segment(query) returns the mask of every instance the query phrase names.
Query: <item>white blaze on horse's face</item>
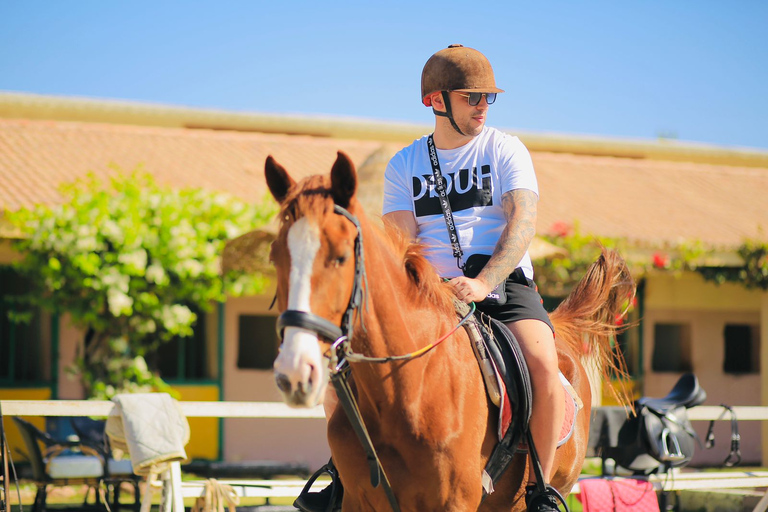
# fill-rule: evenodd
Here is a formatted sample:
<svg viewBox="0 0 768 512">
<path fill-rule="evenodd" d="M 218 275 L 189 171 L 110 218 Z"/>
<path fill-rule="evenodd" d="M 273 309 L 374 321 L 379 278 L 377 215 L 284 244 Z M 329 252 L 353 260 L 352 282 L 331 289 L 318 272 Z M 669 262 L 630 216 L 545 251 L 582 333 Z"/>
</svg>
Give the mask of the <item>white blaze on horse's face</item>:
<svg viewBox="0 0 768 512">
<path fill-rule="evenodd" d="M 275 374 L 287 404 L 296 407 L 313 407 L 321 403 L 324 396 L 328 378 L 328 369 L 322 354 L 317 334 L 301 328 L 286 327 L 280 351 L 274 363 Z M 301 218 L 290 227 L 287 236 L 287 244 L 291 259 L 291 266 L 289 274 L 288 309 L 310 313 L 311 280 L 315 258 L 320 248 L 320 235 L 318 227 L 306 218 Z"/>
</svg>

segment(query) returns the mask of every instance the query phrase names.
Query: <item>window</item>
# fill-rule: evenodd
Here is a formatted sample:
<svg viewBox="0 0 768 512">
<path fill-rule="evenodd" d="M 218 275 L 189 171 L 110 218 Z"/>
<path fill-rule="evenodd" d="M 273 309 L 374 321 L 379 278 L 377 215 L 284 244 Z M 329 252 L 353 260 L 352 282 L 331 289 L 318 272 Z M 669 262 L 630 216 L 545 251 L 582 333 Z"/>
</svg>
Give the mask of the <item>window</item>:
<svg viewBox="0 0 768 512">
<path fill-rule="evenodd" d="M 262 369 L 267 370 L 272 369 L 273 363 L 277 355 L 277 350 L 279 345 L 275 328 L 276 317 L 269 315 L 239 315 L 238 349 L 237 366 L 242 369 Z"/>
<path fill-rule="evenodd" d="M 724 373 L 741 374 L 760 373 L 760 362 L 759 330 L 758 326 L 745 324 L 726 324 L 724 331 L 724 356 L 723 369 Z"/>
<path fill-rule="evenodd" d="M 689 324 L 671 323 L 657 323 L 654 327 L 654 343 L 652 359 L 652 371 L 657 372 L 683 372 L 692 371 L 691 356 L 691 329 Z"/>
<path fill-rule="evenodd" d="M 215 378 L 217 373 L 216 363 L 218 355 L 216 349 L 217 344 L 216 323 L 216 314 L 206 312 L 194 307 L 189 308 L 198 316 L 193 328 L 193 335 L 189 337 L 177 337 L 167 342 L 162 343 L 154 353 L 148 356 L 148 366 L 157 369 L 164 380 L 189 382 Z"/>
<path fill-rule="evenodd" d="M 32 310 L 32 317 L 29 323 L 14 323 L 9 318 L 9 313 L 19 309 L 14 297 L 28 291 L 29 283 L 12 268 L 0 266 L 0 385 L 16 386 L 20 384 L 37 383 L 50 379 L 50 345 L 43 338 L 44 327 L 50 328 L 49 315 L 43 315 L 38 309 Z"/>
</svg>

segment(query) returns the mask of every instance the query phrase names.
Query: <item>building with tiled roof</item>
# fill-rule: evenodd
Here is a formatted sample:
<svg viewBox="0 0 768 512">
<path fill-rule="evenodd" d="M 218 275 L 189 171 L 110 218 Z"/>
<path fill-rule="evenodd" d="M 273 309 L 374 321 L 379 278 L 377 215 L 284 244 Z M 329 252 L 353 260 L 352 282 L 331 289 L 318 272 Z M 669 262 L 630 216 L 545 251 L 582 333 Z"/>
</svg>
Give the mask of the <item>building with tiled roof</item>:
<svg viewBox="0 0 768 512">
<path fill-rule="evenodd" d="M 92 172 L 98 176 L 142 167 L 164 184 L 220 190 L 247 200 L 260 201 L 266 196 L 263 162 L 270 153 L 296 176 L 328 172 L 339 150 L 346 152 L 358 166 L 365 202 L 374 214 L 380 206 L 384 167 L 390 156 L 431 127 L 350 119 L 250 114 L 111 101 L 0 93 L 0 208 L 9 210 L 62 200 L 57 187 Z M 768 151 L 717 147 L 665 140 L 644 141 L 515 132 L 531 150 L 541 193 L 537 230 L 546 233 L 557 223 L 578 224 L 583 233 L 628 239 L 638 248 L 672 247 L 682 242 L 698 242 L 711 249 L 715 265 L 738 264 L 736 249 L 747 238 L 767 238 L 768 213 L 763 196 L 768 192 Z M 641 287 L 642 332 L 635 330 L 632 360 L 643 393 L 664 395 L 683 370 L 697 373 L 713 404 L 768 405 L 768 371 L 761 378 L 760 369 L 768 366 L 768 294 L 729 284 L 716 286 L 691 273 L 676 277 L 662 273 L 645 275 Z M 269 293 L 259 297 L 231 299 L 208 319 L 209 325 L 221 324 L 222 372 L 178 385 L 184 399 L 207 399 L 279 401 L 268 366 L 247 369 L 239 366 L 245 332 L 265 333 L 274 320 Z M 195 419 L 192 454 L 204 458 L 301 460 L 315 466 L 327 456 L 321 422 L 306 419 L 268 427 L 263 441 L 253 439 L 254 424 L 247 420 L 210 421 Z M 0 359 L 0 397 L 19 396 L 20 389 L 37 397 L 78 398 L 79 387 L 62 376 L 81 335 L 64 321 L 43 344 L 60 347 L 52 363 L 59 371 L 48 370 L 33 384 L 4 381 Z M 730 372 L 726 355 L 734 325 L 741 337 L 736 341 L 758 360 Z M 759 425 L 744 425 L 744 453 L 760 459 Z M 281 439 L 295 444 L 299 430 L 304 432 L 303 444 L 288 456 L 280 450 Z M 0 265 L 20 257 L 0 242 Z M 13 237 L 13 232 L 0 220 L 0 237 Z M 725 458 L 707 451 L 700 460 Z M 194 433 L 207 440 L 194 444 Z M 210 438 L 221 441 L 211 449 Z"/>
</svg>

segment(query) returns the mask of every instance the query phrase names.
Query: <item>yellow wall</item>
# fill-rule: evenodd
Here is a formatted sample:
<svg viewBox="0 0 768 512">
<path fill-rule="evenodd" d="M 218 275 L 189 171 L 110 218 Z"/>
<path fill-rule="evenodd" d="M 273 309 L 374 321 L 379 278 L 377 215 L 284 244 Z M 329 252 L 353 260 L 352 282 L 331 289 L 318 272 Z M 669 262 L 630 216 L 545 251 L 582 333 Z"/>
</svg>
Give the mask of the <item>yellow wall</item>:
<svg viewBox="0 0 768 512">
<path fill-rule="evenodd" d="M 761 292 L 748 290 L 741 285 L 730 283 L 725 283 L 721 285 L 706 281 L 697 273 L 686 273 L 676 277 L 667 273 L 660 273 L 648 275 L 644 300 L 646 309 L 691 309 L 705 311 L 717 310 L 722 311 L 759 311 Z"/>
<path fill-rule="evenodd" d="M 186 448 L 188 459 L 205 459 L 216 460 L 219 456 L 219 418 L 200 418 L 187 418 L 190 426 L 190 440 Z M 183 401 L 219 401 L 219 388 L 214 385 L 200 385 L 196 386 L 176 385 L 171 387 L 179 394 L 178 400 Z"/>
<path fill-rule="evenodd" d="M 48 388 L 4 388 L 0 390 L 0 400 L 46 400 L 51 399 L 51 390 Z M 26 453 L 23 440 L 14 422 L 8 417 L 3 419 L 3 424 L 6 432 L 7 440 L 12 456 L 16 461 L 19 456 L 17 449 Z M 22 417 L 43 431 L 46 431 L 45 417 Z"/>
</svg>

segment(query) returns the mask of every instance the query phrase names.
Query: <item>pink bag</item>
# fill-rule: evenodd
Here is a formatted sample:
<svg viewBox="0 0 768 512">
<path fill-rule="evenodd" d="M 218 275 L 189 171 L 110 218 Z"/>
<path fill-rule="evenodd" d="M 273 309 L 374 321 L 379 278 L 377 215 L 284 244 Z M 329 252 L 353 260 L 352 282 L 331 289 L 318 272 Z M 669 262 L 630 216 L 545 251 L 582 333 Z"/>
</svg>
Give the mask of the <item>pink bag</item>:
<svg viewBox="0 0 768 512">
<path fill-rule="evenodd" d="M 583 512 L 660 512 L 657 496 L 652 484 L 646 480 L 628 479 L 587 478 L 579 481 L 580 493 L 575 496 L 582 504 Z"/>
</svg>

